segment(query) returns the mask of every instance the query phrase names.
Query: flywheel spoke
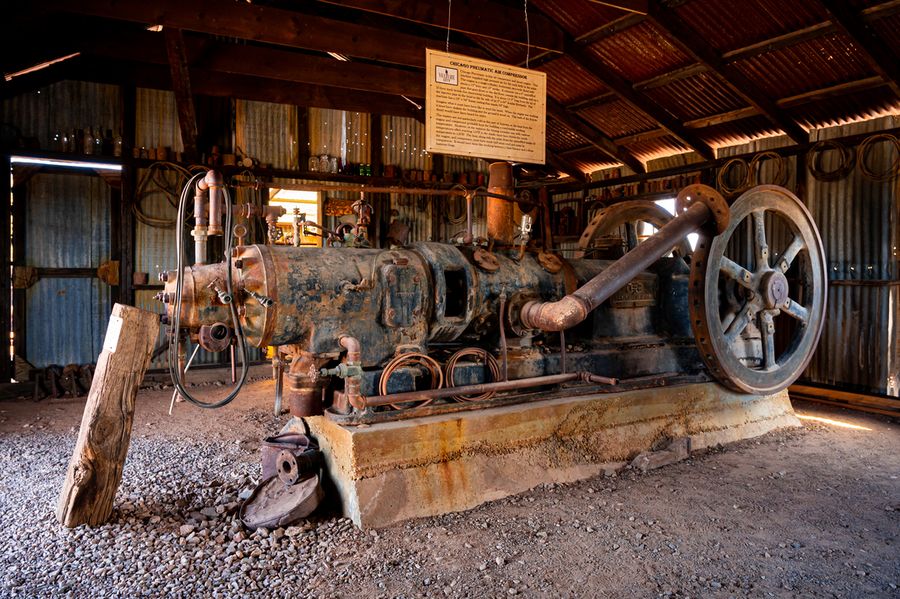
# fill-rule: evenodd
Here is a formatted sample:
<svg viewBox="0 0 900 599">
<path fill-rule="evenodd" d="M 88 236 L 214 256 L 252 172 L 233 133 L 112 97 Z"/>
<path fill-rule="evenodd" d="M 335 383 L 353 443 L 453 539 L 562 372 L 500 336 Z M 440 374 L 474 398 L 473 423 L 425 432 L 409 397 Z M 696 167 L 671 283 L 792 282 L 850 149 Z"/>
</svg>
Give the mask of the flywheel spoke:
<svg viewBox="0 0 900 599">
<path fill-rule="evenodd" d="M 723 256 L 720 262 L 720 272 L 738 283 L 744 287 L 752 290 L 752 274 L 734 261 L 728 258 Z"/>
<path fill-rule="evenodd" d="M 760 329 L 762 340 L 762 345 L 764 357 L 764 365 L 766 369 L 771 369 L 776 365 L 775 354 L 775 337 L 774 322 L 772 316 L 767 312 L 763 312 L 760 319 L 761 323 Z"/>
<path fill-rule="evenodd" d="M 785 313 L 804 324 L 808 323 L 809 317 L 809 311 L 803 306 L 791 299 L 789 299 L 783 309 Z"/>
<path fill-rule="evenodd" d="M 790 267 L 793 261 L 799 252 L 805 248 L 805 243 L 803 239 L 800 235 L 796 235 L 788 247 L 781 256 L 778 262 L 778 266 L 782 272 L 786 272 Z"/>
<path fill-rule="evenodd" d="M 755 233 L 754 237 L 757 263 L 756 267 L 757 271 L 763 268 L 769 268 L 768 257 L 768 249 L 765 226 L 765 214 L 764 210 L 757 210 L 752 213 Z"/>
<path fill-rule="evenodd" d="M 744 305 L 726 329 L 724 333 L 726 340 L 730 345 L 745 329 L 752 319 L 752 310 L 746 302 Z"/>
</svg>

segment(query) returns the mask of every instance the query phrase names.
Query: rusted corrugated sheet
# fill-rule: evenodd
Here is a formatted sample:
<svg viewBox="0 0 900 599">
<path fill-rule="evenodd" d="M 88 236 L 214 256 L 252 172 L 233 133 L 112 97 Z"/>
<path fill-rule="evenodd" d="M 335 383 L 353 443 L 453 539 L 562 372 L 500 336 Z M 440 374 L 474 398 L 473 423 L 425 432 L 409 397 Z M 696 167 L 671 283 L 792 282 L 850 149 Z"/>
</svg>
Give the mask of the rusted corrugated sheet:
<svg viewBox="0 0 900 599">
<path fill-rule="evenodd" d="M 672 136 L 667 135 L 658 138 L 635 142 L 627 145 L 627 149 L 642 161 L 646 161 L 661 157 L 692 151 L 687 145 Z"/>
<path fill-rule="evenodd" d="M 589 173 L 609 166 L 619 164 L 616 160 L 608 157 L 593 150 L 592 149 L 566 154 L 565 158 L 570 162 L 577 166 L 584 172 Z"/>
<path fill-rule="evenodd" d="M 849 37 L 836 32 L 735 62 L 735 66 L 761 90 L 773 98 L 779 99 L 845 82 L 864 78 L 872 73 L 861 52 Z"/>
<path fill-rule="evenodd" d="M 96 362 L 102 348 L 103 339 L 111 310 L 110 287 L 96 278 L 46 278 L 40 280 L 26 291 L 26 359 L 38 369 L 53 364 L 65 365 L 72 363 L 84 364 Z"/>
<path fill-rule="evenodd" d="M 136 95 L 136 119 L 135 146 L 140 147 L 153 148 L 166 147 L 178 152 L 184 151 L 178 120 L 174 92 L 152 89 L 138 88 Z"/>
<path fill-rule="evenodd" d="M 770 120 L 763 116 L 755 116 L 734 121 L 696 130 L 698 136 L 711 145 L 717 148 L 744 144 L 754 139 L 777 134 L 778 129 Z"/>
<path fill-rule="evenodd" d="M 814 0 L 792 0 L 788 2 L 781 0 L 695 0 L 681 3 L 676 9 L 679 16 L 687 22 L 707 41 L 720 51 L 725 52 L 826 20 L 827 15 L 821 5 Z"/>
<path fill-rule="evenodd" d="M 590 0 L 535 0 L 534 4 L 542 11 L 558 23 L 571 35 L 577 38 L 597 29 L 620 17 L 628 14 L 622 10 L 599 4 Z"/>
<path fill-rule="evenodd" d="M 37 138 L 42 149 L 51 149 L 51 137 L 55 131 L 71 131 L 75 129 L 99 129 L 116 131 L 121 121 L 119 86 L 75 81 L 62 81 L 36 91 L 6 99 L 2 103 L 2 121 L 12 125 L 25 137 Z"/>
<path fill-rule="evenodd" d="M 896 14 L 876 21 L 872 25 L 872 27 L 880 38 L 892 49 L 894 56 L 885 58 L 896 61 L 900 58 L 900 14 Z"/>
<path fill-rule="evenodd" d="M 811 105 L 800 106 L 786 111 L 802 126 L 809 128 L 814 128 L 843 125 L 852 122 L 871 119 L 891 115 L 900 114 L 900 99 L 889 88 L 885 86 L 826 99 Z"/>
<path fill-rule="evenodd" d="M 589 51 L 628 80 L 632 82 L 640 81 L 688 64 L 694 62 L 678 48 L 669 42 L 664 34 L 652 22 L 644 21 L 636 25 L 592 44 L 587 47 Z"/>
<path fill-rule="evenodd" d="M 607 135 L 615 138 L 655 129 L 658 125 L 643 113 L 634 109 L 624 101 L 616 100 L 604 104 L 588 107 L 578 112 L 580 116 L 598 128 Z"/>
<path fill-rule="evenodd" d="M 548 148 L 554 151 L 561 151 L 586 146 L 589 142 L 587 139 L 565 127 L 552 118 L 547 120 L 546 131 L 546 135 Z"/>
<path fill-rule="evenodd" d="M 606 88 L 601 81 L 569 57 L 563 56 L 539 66 L 536 70 L 547 73 L 547 94 L 563 104 L 573 103 L 597 96 L 605 92 Z"/>
<path fill-rule="evenodd" d="M 526 46 L 514 43 L 476 35 L 468 35 L 472 40 L 489 54 L 488 58 L 509 64 L 515 65 L 522 63 L 526 60 L 527 50 Z M 536 57 L 539 51 L 533 47 L 530 53 L 530 57 Z M 457 52 L 457 50 L 452 43 L 450 45 L 450 52 Z M 522 31 L 524 31 L 524 19 L 522 22 Z M 466 54 L 465 49 L 461 53 Z"/>
<path fill-rule="evenodd" d="M 297 106 L 244 100 L 235 100 L 235 151 L 258 159 L 261 163 L 270 165 L 276 168 L 298 169 L 297 124 Z"/>
<path fill-rule="evenodd" d="M 694 76 L 674 81 L 666 85 L 646 90 L 646 94 L 660 105 L 664 106 L 681 120 L 685 121 L 727 112 L 745 107 L 748 103 L 729 88 L 717 74 L 709 72 L 705 72 Z"/>
</svg>

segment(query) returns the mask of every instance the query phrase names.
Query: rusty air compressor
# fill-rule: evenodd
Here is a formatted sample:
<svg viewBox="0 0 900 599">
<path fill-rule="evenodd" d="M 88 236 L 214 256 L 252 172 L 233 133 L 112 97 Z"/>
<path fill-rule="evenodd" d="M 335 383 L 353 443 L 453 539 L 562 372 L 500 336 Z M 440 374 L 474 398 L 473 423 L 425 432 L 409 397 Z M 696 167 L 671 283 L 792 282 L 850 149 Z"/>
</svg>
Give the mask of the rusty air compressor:
<svg viewBox="0 0 900 599">
<path fill-rule="evenodd" d="M 766 185 L 749 190 L 729 206 L 717 191 L 698 184 L 681 190 L 674 219 L 645 205 L 603 210 L 582 237 L 581 258 L 566 260 L 546 248 L 515 247 L 517 207 L 511 165 L 492 164 L 487 202 L 488 240 L 473 240 L 470 233 L 459 244 L 422 242 L 391 249 L 233 245 L 231 202 L 220 176 L 213 172 L 191 179 L 183 194 L 178 217 L 183 223 L 190 191 L 194 191 L 194 235 L 198 256 L 205 256 L 207 235 L 225 236 L 225 260 L 214 264 L 184 265 L 182 241 L 178 241 L 179 268 L 167 274 L 164 293 L 171 336 L 170 364 L 177 389 L 186 399 L 210 408 L 233 400 L 245 378 L 249 347 L 277 346 L 287 368 L 286 404 L 293 416 L 324 414 L 342 423 L 359 424 L 567 395 L 712 380 L 743 393 L 764 394 L 784 389 L 804 371 L 819 338 L 825 306 L 826 271 L 821 240 L 808 210 L 786 189 Z M 243 373 L 234 390 L 215 404 L 196 400 L 184 387 L 184 360 L 178 360 L 180 340 L 186 333 L 208 350 L 221 352 L 235 343 L 243 359 Z M 633 221 L 650 222 L 659 230 L 614 260 L 594 258 L 621 227 Z M 245 214 L 276 219 L 274 208 Z M 684 241 L 694 231 L 700 235 L 693 251 Z M 527 235 L 527 217 L 519 234 Z"/>
</svg>

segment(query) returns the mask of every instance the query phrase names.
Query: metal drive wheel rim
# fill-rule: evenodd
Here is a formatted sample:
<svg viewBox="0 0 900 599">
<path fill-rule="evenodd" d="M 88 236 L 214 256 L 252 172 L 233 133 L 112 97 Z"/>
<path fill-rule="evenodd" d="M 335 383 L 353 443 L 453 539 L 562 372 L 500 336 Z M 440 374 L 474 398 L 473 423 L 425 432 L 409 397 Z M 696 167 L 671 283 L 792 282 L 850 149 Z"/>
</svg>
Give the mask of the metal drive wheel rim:
<svg viewBox="0 0 900 599">
<path fill-rule="evenodd" d="M 731 207 L 731 223 L 723 233 L 713 238 L 701 237 L 693 255 L 689 293 L 691 323 L 700 354 L 711 373 L 725 386 L 740 392 L 762 394 L 775 393 L 787 387 L 801 375 L 811 359 L 822 330 L 827 299 L 827 267 L 821 238 L 810 213 L 798 198 L 786 189 L 771 184 L 750 189 L 740 196 Z M 726 329 L 720 317 L 720 275 L 753 292 L 753 299 L 746 300 L 735 318 L 738 337 L 746 326 L 747 309 L 751 308 L 751 321 L 760 328 L 763 362 L 759 370 L 744 365 L 732 351 L 725 334 L 735 335 L 733 328 Z M 766 254 L 762 262 L 758 229 L 759 217 L 752 214 L 761 212 L 764 232 L 766 212 L 775 212 L 790 229 L 791 240 L 787 248 L 778 248 L 780 255 Z M 741 270 L 734 270 L 735 262 L 724 255 L 731 236 L 748 217 L 755 225 L 750 245 L 759 267 L 747 268 L 751 264 L 740 264 Z M 804 309 L 807 317 L 805 324 L 798 324 L 787 348 L 775 362 L 774 349 L 774 324 L 769 325 L 776 314 L 783 312 L 800 323 Z M 783 273 L 799 260 L 804 267 L 804 281 L 808 297 L 800 305 L 792 296 L 793 305 L 781 301 L 786 290 Z M 769 250 L 767 237 L 765 247 Z"/>
<path fill-rule="evenodd" d="M 673 216 L 663 208 L 652 201 L 642 200 L 632 200 L 617 203 L 602 209 L 596 213 L 587 226 L 579 239 L 576 257 L 581 258 L 587 257 L 593 248 L 592 244 L 598 238 L 609 234 L 624 224 L 639 221 L 647 222 L 658 229 L 672 220 Z M 678 245 L 674 247 L 675 254 L 683 258 L 691 254 L 691 248 L 687 240 L 683 238 Z"/>
</svg>

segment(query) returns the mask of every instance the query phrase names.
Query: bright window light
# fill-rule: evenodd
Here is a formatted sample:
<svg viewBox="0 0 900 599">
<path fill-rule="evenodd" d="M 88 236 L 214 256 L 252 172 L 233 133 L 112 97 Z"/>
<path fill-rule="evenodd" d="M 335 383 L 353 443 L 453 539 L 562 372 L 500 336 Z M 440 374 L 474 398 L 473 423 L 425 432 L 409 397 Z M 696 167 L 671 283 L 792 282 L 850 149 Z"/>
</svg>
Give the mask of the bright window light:
<svg viewBox="0 0 900 599">
<path fill-rule="evenodd" d="M 660 206 L 674 216 L 675 214 L 675 198 L 666 198 L 668 199 L 657 200 L 656 204 Z M 699 237 L 697 233 L 690 233 L 688 236 L 688 241 L 693 251 L 696 247 Z M 656 231 L 651 225 L 644 223 L 645 228 L 649 226 L 651 235 Z M 643 234 L 642 230 L 641 234 Z"/>
<path fill-rule="evenodd" d="M 4 79 L 8 82 L 17 77 L 25 75 L 45 69 L 55 64 L 80 56 L 80 52 L 77 52 L 37 64 L 35 65 L 19 71 L 10 73 L 4 73 Z"/>
<path fill-rule="evenodd" d="M 123 165 L 119 164 L 60 159 L 30 157 L 14 155 L 10 157 L 10 162 L 16 164 L 27 164 L 45 166 L 54 166 L 70 168 L 82 168 L 96 170 L 102 170 L 121 171 Z"/>
</svg>

